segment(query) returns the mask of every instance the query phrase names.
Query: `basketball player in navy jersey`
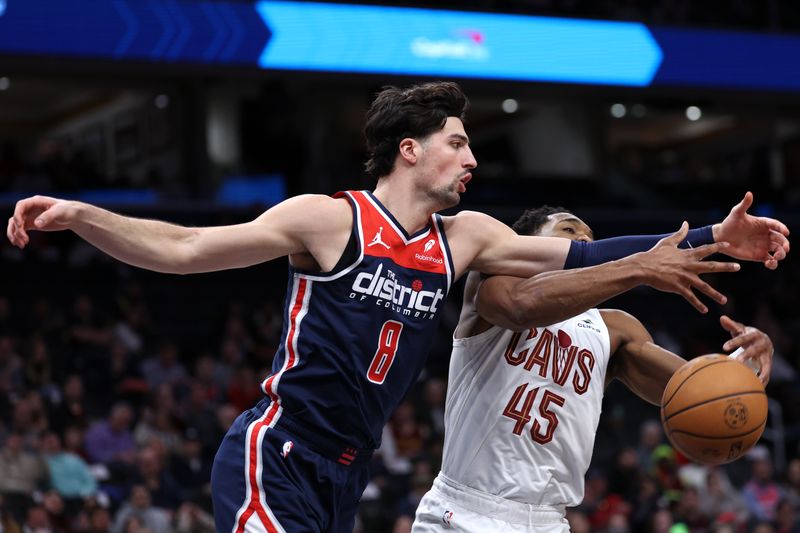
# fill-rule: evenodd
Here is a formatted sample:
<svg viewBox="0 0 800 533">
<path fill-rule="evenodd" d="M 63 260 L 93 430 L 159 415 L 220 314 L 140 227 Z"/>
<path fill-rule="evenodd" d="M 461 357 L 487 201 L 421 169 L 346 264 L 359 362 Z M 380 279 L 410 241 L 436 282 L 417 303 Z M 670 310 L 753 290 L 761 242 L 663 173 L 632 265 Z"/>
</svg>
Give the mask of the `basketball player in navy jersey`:
<svg viewBox="0 0 800 533">
<path fill-rule="evenodd" d="M 632 287 L 633 283 L 626 260 L 588 268 L 542 274 L 526 279 L 498 275 L 484 280 L 475 273 L 469 273 L 461 317 L 455 333 L 450 366 L 445 419 L 446 427 L 442 469 L 430 491 L 421 500 L 412 532 L 423 533 L 452 529 L 469 533 L 483 533 L 488 531 L 554 533 L 569 531 L 564 508 L 579 505 L 583 499 L 584 475 L 589 466 L 605 388 L 612 379 L 619 379 L 644 400 L 658 405 L 669 378 L 686 360 L 654 344 L 651 336 L 636 318 L 620 310 L 590 308 Z M 593 240 L 592 230 L 580 219 L 563 208 L 545 207 L 527 211 L 513 226 L 520 234 L 556 237 L 586 242 Z M 734 336 L 722 347 L 726 350 L 744 349 L 738 357 L 754 361 L 761 368 L 760 379 L 766 386 L 771 368 L 773 346 L 766 334 L 722 316 L 721 325 Z M 662 245 L 675 246 L 679 236 L 668 237 Z"/>
<path fill-rule="evenodd" d="M 329 196 L 303 195 L 281 202 L 251 222 L 232 226 L 193 228 L 121 216 L 91 205 L 39 196 L 19 201 L 8 224 L 7 235 L 14 245 L 25 247 L 31 230 L 70 230 L 118 260 L 150 270 L 184 274 L 244 267 L 288 255 L 290 264 L 282 343 L 274 360 L 273 371 L 262 383 L 265 398 L 235 421 L 218 450 L 211 478 L 217 531 L 351 531 L 359 498 L 368 480 L 366 464 L 379 442 L 383 425 L 421 372 L 449 286 L 467 270 L 526 277 L 549 270 L 593 265 L 652 248 L 661 237 L 632 237 L 573 244 L 563 239 L 522 236 L 487 215 L 466 211 L 447 218 L 434 213 L 457 204 L 477 165 L 462 121 L 468 101 L 456 83 L 438 82 L 402 89 L 388 88 L 379 93 L 368 112 L 365 133 L 370 157 L 365 169 L 378 181 L 374 191 L 352 191 Z M 789 250 L 788 231 L 780 222 L 739 212 L 716 226 L 681 232 L 679 238 L 697 249 L 657 246 L 646 255 L 659 269 L 636 267 L 638 282 L 683 295 L 695 305 L 702 306 L 691 287 L 720 302 L 725 298 L 698 277 L 702 273 L 736 271 L 738 264 L 700 261 L 718 250 L 736 258 L 761 262 L 774 269 Z"/>
</svg>

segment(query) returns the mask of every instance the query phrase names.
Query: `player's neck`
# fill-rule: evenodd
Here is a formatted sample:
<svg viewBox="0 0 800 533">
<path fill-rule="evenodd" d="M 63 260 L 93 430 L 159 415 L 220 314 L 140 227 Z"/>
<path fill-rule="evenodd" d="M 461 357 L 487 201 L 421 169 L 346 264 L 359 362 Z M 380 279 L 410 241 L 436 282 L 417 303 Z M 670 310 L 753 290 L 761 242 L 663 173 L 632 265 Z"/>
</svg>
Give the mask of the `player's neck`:
<svg viewBox="0 0 800 533">
<path fill-rule="evenodd" d="M 404 182 L 400 176 L 393 179 L 387 178 L 380 179 L 373 192 L 375 196 L 392 214 L 403 227 L 408 234 L 412 235 L 426 226 L 432 214 L 438 210 L 438 206 L 431 205 L 427 198 L 421 199 L 412 188 L 408 181 Z"/>
</svg>

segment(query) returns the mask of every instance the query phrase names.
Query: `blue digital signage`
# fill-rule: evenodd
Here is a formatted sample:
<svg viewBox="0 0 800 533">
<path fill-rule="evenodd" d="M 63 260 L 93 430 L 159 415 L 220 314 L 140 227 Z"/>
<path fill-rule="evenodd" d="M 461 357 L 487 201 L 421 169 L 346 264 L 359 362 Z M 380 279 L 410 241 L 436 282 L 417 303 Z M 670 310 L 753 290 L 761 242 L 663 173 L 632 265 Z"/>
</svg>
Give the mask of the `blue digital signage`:
<svg viewBox="0 0 800 533">
<path fill-rule="evenodd" d="M 800 54 L 800 36 L 653 27 L 635 23 L 379 6 L 263 0 L 251 2 L 231 0 L 0 0 L 0 55 L 68 57 L 123 61 L 249 66 L 262 69 L 404 75 L 626 86 L 691 86 L 800 91 L 800 69 L 795 68 Z"/>
<path fill-rule="evenodd" d="M 404 74 L 640 86 L 649 84 L 661 60 L 662 53 L 645 26 L 640 24 L 402 8 L 332 4 L 261 1 L 256 6 L 266 25 L 271 28 L 272 38 L 259 60 L 261 67 L 269 68 Z"/>
</svg>

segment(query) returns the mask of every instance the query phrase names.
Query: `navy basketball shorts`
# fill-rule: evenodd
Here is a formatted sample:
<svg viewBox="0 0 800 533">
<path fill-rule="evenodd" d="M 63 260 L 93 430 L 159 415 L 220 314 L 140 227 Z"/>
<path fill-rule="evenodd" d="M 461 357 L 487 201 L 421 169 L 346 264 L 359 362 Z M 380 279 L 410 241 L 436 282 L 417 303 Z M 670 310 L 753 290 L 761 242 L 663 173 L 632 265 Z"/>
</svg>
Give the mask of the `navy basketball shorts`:
<svg viewBox="0 0 800 533">
<path fill-rule="evenodd" d="M 256 406 L 240 415 L 232 425 L 222 442 L 214 460 L 211 479 L 211 487 L 217 533 L 237 533 L 274 532 L 302 533 L 311 532 L 352 533 L 359 500 L 369 480 L 369 460 L 371 453 L 316 442 L 307 434 L 300 435 L 278 404 L 265 397 Z"/>
</svg>

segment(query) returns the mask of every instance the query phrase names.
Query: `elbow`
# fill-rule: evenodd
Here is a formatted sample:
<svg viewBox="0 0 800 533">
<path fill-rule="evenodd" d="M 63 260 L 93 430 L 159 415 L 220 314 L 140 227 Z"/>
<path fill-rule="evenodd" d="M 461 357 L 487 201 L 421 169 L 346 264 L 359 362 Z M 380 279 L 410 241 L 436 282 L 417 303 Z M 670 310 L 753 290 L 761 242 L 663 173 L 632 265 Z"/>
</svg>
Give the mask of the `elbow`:
<svg viewBox="0 0 800 533">
<path fill-rule="evenodd" d="M 181 275 L 186 275 L 198 272 L 197 271 L 196 262 L 193 257 L 191 251 L 182 251 L 178 253 L 167 262 L 165 273 Z"/>
<path fill-rule="evenodd" d="M 195 233 L 192 232 L 178 242 L 174 248 L 167 252 L 163 262 L 165 268 L 164 272 L 172 274 L 185 275 L 199 272 L 198 267 L 199 255 L 196 244 Z"/>
</svg>

